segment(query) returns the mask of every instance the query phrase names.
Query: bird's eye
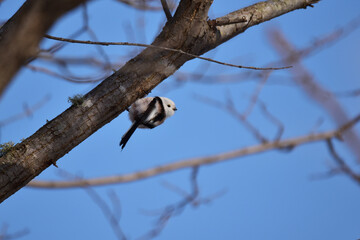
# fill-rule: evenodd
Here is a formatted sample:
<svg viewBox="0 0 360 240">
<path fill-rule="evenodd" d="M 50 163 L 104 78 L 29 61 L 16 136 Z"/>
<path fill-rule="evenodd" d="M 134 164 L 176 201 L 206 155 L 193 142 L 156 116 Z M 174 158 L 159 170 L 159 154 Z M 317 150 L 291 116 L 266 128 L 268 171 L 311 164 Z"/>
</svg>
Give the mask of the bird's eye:
<svg viewBox="0 0 360 240">
<path fill-rule="evenodd" d="M 166 106 L 171 107 L 171 105 L 169 104 Z"/>
</svg>

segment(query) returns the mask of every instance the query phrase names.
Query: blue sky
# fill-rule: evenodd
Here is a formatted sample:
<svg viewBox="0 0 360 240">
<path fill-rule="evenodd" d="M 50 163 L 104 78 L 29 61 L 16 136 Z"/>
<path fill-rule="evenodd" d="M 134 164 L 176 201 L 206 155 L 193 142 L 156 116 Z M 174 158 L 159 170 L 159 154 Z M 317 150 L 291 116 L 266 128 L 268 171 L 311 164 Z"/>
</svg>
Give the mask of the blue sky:
<svg viewBox="0 0 360 240">
<path fill-rule="evenodd" d="M 323 141 L 298 147 L 290 152 L 273 151 L 200 168 L 198 178 L 201 197 L 208 197 L 222 191 L 226 193 L 207 204 L 187 208 L 178 216 L 173 217 L 157 239 L 274 239 L 283 240 L 324 239 L 331 240 L 360 238 L 360 187 L 345 176 L 340 175 L 315 181 L 313 175 L 326 173 L 333 161 Z M 207 84 L 190 81 L 175 87 L 173 76 L 153 90 L 151 96 L 161 95 L 174 99 L 179 111 L 163 125 L 151 130 L 137 130 L 123 151 L 119 147 L 120 138 L 130 125 L 127 114 L 122 114 L 90 137 L 58 161 L 59 169 L 88 178 L 124 174 L 193 157 L 205 156 L 253 145 L 258 143 L 242 124 L 226 112 L 197 100 L 194 95 L 206 96 L 224 102 L 227 94 L 231 95 L 236 107 L 240 112 L 245 110 L 249 103 L 249 99 L 258 85 L 254 79 L 232 83 Z M 23 188 L 0 205 L 0 225 L 7 224 L 9 234 L 26 228 L 30 232 L 22 239 L 117 239 L 99 208 L 82 189 L 46 190 Z M 293 44 L 301 48 L 359 16 L 360 2 L 355 0 L 343 1 L 323 0 L 312 8 L 296 11 L 250 29 L 205 55 L 218 60 L 243 65 L 262 66 L 279 58 L 266 38 L 266 30 L 279 27 Z M 1 128 L 1 142 L 18 141 L 31 135 L 48 120 L 52 119 L 69 107 L 68 97 L 77 94 L 85 94 L 97 84 L 75 84 L 24 68 L 16 77 L 0 101 L 0 121 L 22 111 L 24 103 L 32 105 L 49 95 L 51 99 L 30 117 L 15 122 Z M 157 217 L 143 214 L 144 210 L 157 210 L 181 200 L 181 196 L 164 187 L 162 183 L 166 181 L 190 192 L 190 170 L 183 170 L 133 183 L 93 188 L 111 207 L 108 191 L 116 192 L 121 204 L 121 228 L 130 239 L 135 239 L 154 227 Z M 284 138 L 306 135 L 313 129 L 320 118 L 324 121 L 315 131 L 333 130 L 336 126 L 326 112 L 309 98 L 294 83 L 287 71 L 280 71 L 272 74 L 259 96 L 270 111 L 285 124 Z M 144 12 L 135 10 L 114 1 L 104 0 L 90 3 L 88 9 L 91 27 L 100 41 L 129 41 L 149 44 L 164 24 L 165 18 L 163 12 Z M 335 44 L 305 59 L 303 63 L 321 85 L 330 91 L 346 91 L 360 88 L 359 76 L 360 30 L 355 31 Z M 208 76 L 230 74 L 241 74 L 242 70 L 211 64 L 198 60 L 191 60 L 178 71 L 185 73 L 204 73 Z M 55 36 L 66 37 L 81 27 L 81 13 L 79 9 L 66 16 L 54 26 L 50 33 Z M 218 17 L 258 1 L 215 0 L 210 12 L 210 18 Z M 275 136 L 276 129 L 261 113 L 257 105 L 248 119 L 267 137 Z M 116 46 L 103 48 L 113 62 L 122 63 L 141 50 L 133 47 Z M 94 46 L 67 45 L 57 56 L 100 56 Z M 0 20 L 5 20 L 13 14 L 23 1 L 5 0 L 0 6 Z M 338 98 L 350 117 L 359 113 L 360 98 Z M 38 180 L 63 179 L 55 167 L 50 167 L 38 176 Z M 342 156 L 354 166 L 355 158 L 342 143 L 336 142 L 336 146 Z M 94 69 L 75 67 L 71 69 L 80 75 L 94 74 Z M 51 46 L 55 41 L 46 40 L 42 46 Z M 83 34 L 77 39 L 90 40 L 89 35 Z M 33 65 L 50 66 L 38 61 Z"/>
</svg>

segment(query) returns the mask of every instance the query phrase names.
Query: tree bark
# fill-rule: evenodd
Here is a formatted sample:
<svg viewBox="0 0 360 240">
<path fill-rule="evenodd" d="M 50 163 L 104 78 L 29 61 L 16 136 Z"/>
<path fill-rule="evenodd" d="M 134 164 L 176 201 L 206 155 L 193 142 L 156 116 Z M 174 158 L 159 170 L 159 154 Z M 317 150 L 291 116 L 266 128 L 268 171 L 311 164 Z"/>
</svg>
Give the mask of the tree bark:
<svg viewBox="0 0 360 240">
<path fill-rule="evenodd" d="M 77 106 L 72 106 L 57 117 L 46 124 L 30 137 L 19 143 L 8 153 L 0 159 L 0 203 L 24 186 L 32 179 L 84 140 L 101 127 L 115 118 L 137 99 L 144 96 L 165 79 L 172 74 L 192 57 L 176 52 L 152 48 L 147 48 L 134 58 L 125 64 L 122 68 L 106 79 L 94 89 L 84 96 L 84 104 Z M 316 0 L 271 0 L 256 4 L 228 15 L 233 16 L 245 17 L 249 22 L 243 22 L 237 23 L 232 26 L 218 26 L 212 21 L 207 20 L 209 9 L 213 0 L 182 0 L 179 5 L 173 18 L 167 22 L 163 30 L 154 41 L 153 45 L 169 48 L 180 49 L 191 54 L 200 55 L 244 31 L 251 26 L 300 8 L 304 8 L 309 5 L 318 1 Z"/>
</svg>

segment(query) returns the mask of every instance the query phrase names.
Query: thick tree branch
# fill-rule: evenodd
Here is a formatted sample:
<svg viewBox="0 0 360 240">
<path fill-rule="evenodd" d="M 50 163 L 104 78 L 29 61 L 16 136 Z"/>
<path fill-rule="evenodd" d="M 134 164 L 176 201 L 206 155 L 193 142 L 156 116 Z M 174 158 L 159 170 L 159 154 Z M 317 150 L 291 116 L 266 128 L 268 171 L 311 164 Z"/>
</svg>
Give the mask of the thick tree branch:
<svg viewBox="0 0 360 240">
<path fill-rule="evenodd" d="M 124 175 L 90 179 L 83 179 L 72 181 L 32 181 L 26 186 L 38 188 L 68 188 L 105 185 L 112 184 L 126 183 L 136 181 L 186 168 L 192 168 L 205 165 L 217 163 L 237 158 L 251 155 L 265 152 L 270 150 L 291 148 L 308 143 L 326 140 L 339 137 L 353 127 L 356 123 L 360 121 L 360 115 L 355 117 L 355 118 L 336 130 L 316 134 L 312 134 L 300 137 L 278 141 L 274 141 L 227 152 L 216 155 L 205 157 L 201 157 L 184 160 L 153 168 L 146 170 Z"/>
<path fill-rule="evenodd" d="M 53 120 L 47 123 L 34 134 L 17 145 L 13 149 L 0 159 L 0 203 L 8 197 L 26 184 L 54 162 L 55 162 L 101 127 L 115 118 L 137 99 L 144 96 L 165 79 L 172 74 L 186 62 L 193 58 L 183 54 L 160 49 L 148 48 L 128 62 L 119 70 L 105 80 L 85 96 L 83 104 L 78 106 L 72 106 Z M 211 44 L 213 39 L 218 36 L 217 31 L 210 27 L 207 21 L 208 12 L 213 0 L 182 0 L 172 19 L 168 21 L 160 34 L 154 41 L 153 45 L 175 49 L 179 49 L 195 55 L 200 55 L 217 46 Z M 295 5 L 283 5 L 288 9 L 285 11 L 279 7 L 272 16 L 275 17 L 308 4 L 309 0 L 302 0 L 303 4 Z M 271 5 L 275 2 L 285 2 L 272 0 L 262 3 Z M 253 10 L 256 14 L 256 4 Z"/>
<path fill-rule="evenodd" d="M 59 0 L 55 1 L 51 0 L 27 0 L 17 12 L 4 24 L 0 30 L 0 96 L 2 95 L 6 87 L 14 76 L 24 64 L 26 64 L 29 59 L 36 56 L 38 51 L 38 46 L 45 33 L 46 33 L 59 17 L 87 0 Z"/>
<path fill-rule="evenodd" d="M 297 9 L 305 8 L 320 1 L 321 0 L 272 0 L 268 1 L 260 2 L 248 7 L 235 11 L 224 16 L 211 21 L 210 22 L 217 30 L 217 34 L 212 43 L 216 46 L 226 41 L 243 32 L 249 28 L 253 26 L 267 21 Z"/>
</svg>

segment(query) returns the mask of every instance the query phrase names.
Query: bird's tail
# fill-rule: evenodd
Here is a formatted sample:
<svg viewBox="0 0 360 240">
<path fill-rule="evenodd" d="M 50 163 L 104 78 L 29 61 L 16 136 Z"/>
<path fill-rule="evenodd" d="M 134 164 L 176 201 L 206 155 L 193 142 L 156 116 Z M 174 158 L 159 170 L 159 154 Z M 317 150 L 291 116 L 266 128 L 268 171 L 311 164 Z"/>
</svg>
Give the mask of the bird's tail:
<svg viewBox="0 0 360 240">
<path fill-rule="evenodd" d="M 121 140 L 120 143 L 121 148 L 123 149 L 132 135 L 135 131 L 139 124 L 136 124 L 136 121 L 124 135 L 123 135 Z"/>
</svg>

